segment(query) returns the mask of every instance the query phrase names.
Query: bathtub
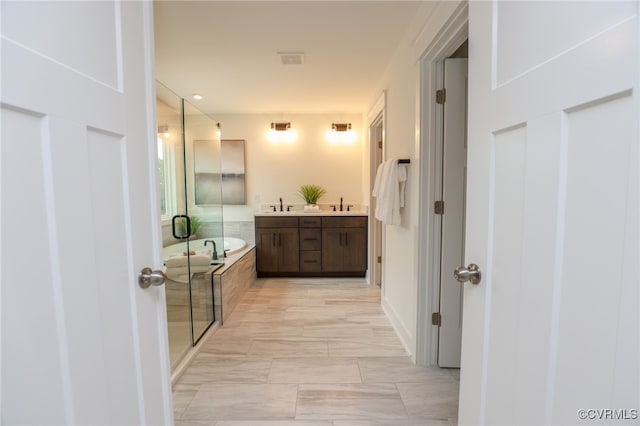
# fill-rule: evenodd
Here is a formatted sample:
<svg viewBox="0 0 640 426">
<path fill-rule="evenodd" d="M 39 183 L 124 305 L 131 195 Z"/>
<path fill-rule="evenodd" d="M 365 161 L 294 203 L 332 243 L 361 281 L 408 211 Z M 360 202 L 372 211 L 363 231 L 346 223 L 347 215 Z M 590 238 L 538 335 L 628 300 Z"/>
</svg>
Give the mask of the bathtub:
<svg viewBox="0 0 640 426">
<path fill-rule="evenodd" d="M 224 239 L 218 238 L 206 238 L 193 240 L 189 240 L 188 243 L 189 250 L 204 250 L 205 248 L 204 241 L 212 239 L 215 241 L 219 260 L 223 258 L 223 251 L 229 256 L 239 253 L 247 247 L 247 243 L 243 240 L 239 238 L 228 237 L 224 237 Z M 174 255 L 184 253 L 187 249 L 187 242 L 181 242 L 163 248 L 163 260 Z M 211 249 L 213 248 L 211 244 L 207 244 L 206 249 Z M 224 243 L 221 244 L 223 239 Z"/>
</svg>

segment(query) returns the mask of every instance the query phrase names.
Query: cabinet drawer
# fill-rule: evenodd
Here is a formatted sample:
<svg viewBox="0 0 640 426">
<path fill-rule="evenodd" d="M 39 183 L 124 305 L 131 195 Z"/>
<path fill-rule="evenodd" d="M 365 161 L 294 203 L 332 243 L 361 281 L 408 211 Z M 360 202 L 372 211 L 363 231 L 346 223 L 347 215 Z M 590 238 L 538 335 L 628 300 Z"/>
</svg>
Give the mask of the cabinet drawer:
<svg viewBox="0 0 640 426">
<path fill-rule="evenodd" d="M 299 232 L 300 238 L 300 251 L 321 250 L 321 230 L 318 228 L 301 228 Z"/>
<path fill-rule="evenodd" d="M 300 252 L 300 272 L 314 272 L 321 271 L 321 253 L 318 249 L 318 251 L 306 251 Z"/>
<path fill-rule="evenodd" d="M 301 228 L 320 228 L 322 223 L 321 217 L 300 217 L 299 220 L 299 224 Z"/>
<path fill-rule="evenodd" d="M 298 227 L 298 217 L 255 217 L 255 228 L 287 228 Z"/>
<path fill-rule="evenodd" d="M 322 217 L 322 227 L 325 228 L 357 227 L 367 227 L 367 216 L 346 217 L 342 217 Z"/>
</svg>

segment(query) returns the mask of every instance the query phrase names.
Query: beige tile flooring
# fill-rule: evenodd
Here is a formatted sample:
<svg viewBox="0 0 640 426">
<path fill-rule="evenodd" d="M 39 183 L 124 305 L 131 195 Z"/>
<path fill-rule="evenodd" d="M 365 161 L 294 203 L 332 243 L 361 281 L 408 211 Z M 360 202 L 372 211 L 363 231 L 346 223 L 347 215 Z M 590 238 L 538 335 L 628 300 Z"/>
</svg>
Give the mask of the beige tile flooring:
<svg viewBox="0 0 640 426">
<path fill-rule="evenodd" d="M 245 295 L 225 324 L 205 342 L 203 348 L 176 384 L 173 391 L 175 423 L 180 426 L 392 426 L 443 425 L 456 424 L 459 380 L 458 370 L 418 367 L 412 364 L 380 306 L 380 288 L 368 286 L 362 279 L 258 279 Z"/>
</svg>

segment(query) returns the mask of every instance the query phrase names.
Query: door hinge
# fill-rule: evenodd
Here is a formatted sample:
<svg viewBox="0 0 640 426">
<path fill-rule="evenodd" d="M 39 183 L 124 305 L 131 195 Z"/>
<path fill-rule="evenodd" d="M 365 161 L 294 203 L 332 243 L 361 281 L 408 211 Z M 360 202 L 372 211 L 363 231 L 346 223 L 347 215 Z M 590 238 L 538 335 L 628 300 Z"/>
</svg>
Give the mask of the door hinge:
<svg viewBox="0 0 640 426">
<path fill-rule="evenodd" d="M 442 215 L 444 214 L 444 210 L 445 204 L 444 206 L 444 201 L 436 201 L 434 205 L 434 213 L 438 215 Z"/>
<path fill-rule="evenodd" d="M 436 312 L 432 313 L 432 325 L 441 326 L 441 315 L 439 312 Z"/>
<path fill-rule="evenodd" d="M 381 139 L 379 142 L 378 140 L 378 148 L 382 149 L 383 145 L 383 143 Z"/>
<path fill-rule="evenodd" d="M 436 103 L 439 104 L 444 104 L 446 100 L 446 89 L 441 89 L 436 91 Z"/>
<path fill-rule="evenodd" d="M 379 255 L 377 258 L 377 263 L 381 263 L 382 259 L 381 255 L 380 257 Z"/>
</svg>

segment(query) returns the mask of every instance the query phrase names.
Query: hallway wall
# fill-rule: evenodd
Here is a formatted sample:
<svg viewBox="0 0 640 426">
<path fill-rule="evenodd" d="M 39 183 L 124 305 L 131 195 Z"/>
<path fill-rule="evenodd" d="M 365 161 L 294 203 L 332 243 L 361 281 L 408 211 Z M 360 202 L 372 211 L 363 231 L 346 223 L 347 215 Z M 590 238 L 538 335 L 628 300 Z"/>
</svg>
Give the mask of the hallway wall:
<svg viewBox="0 0 640 426">
<path fill-rule="evenodd" d="M 417 314 L 418 286 L 427 284 L 418 282 L 418 266 L 427 259 L 418 259 L 418 244 L 420 145 L 420 58 L 459 6 L 461 1 L 431 3 L 427 2 L 420 8 L 407 32 L 386 72 L 384 79 L 372 96 L 370 104 L 372 108 L 383 91 L 387 90 L 385 131 L 386 137 L 385 158 L 400 157 L 412 159 L 408 169 L 408 178 L 406 186 L 406 203 L 401 212 L 402 224 L 398 226 L 385 226 L 385 238 L 383 250 L 383 284 L 382 305 L 409 353 L 415 361 L 417 334 Z"/>
</svg>

